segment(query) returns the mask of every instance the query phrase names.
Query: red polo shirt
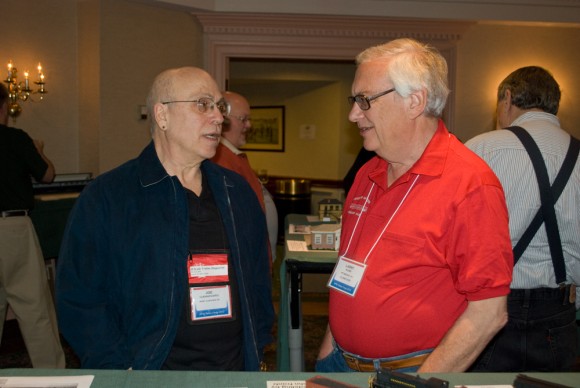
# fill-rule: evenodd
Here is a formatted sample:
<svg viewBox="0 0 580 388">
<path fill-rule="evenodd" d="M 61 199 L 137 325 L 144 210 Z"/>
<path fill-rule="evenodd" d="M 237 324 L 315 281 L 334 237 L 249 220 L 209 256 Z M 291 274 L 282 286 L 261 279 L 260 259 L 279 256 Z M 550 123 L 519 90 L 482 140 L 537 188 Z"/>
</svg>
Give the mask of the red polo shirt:
<svg viewBox="0 0 580 388">
<path fill-rule="evenodd" d="M 344 350 L 367 358 L 384 358 L 436 347 L 445 334 L 467 307 L 467 301 L 508 295 L 513 265 L 513 258 L 508 226 L 508 216 L 502 186 L 488 165 L 452 136 L 440 120 L 438 129 L 421 157 L 407 173 L 387 188 L 387 162 L 377 156 L 361 168 L 349 193 L 344 210 L 340 254 L 357 261 L 366 263 L 367 267 L 356 295 L 352 297 L 334 290 L 330 292 L 330 324 L 335 340 Z M 383 229 L 391 217 L 388 227 Z"/>
</svg>

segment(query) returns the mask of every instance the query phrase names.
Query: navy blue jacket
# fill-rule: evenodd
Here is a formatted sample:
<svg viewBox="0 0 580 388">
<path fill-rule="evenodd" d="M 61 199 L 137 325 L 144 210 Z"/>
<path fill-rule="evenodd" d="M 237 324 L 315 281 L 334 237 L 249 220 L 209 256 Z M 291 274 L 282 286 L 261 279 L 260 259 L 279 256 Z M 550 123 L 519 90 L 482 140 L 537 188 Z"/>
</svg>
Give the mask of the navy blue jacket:
<svg viewBox="0 0 580 388">
<path fill-rule="evenodd" d="M 83 190 L 70 215 L 59 255 L 56 282 L 56 301 L 61 332 L 79 357 L 83 368 L 104 369 L 160 369 L 170 350 L 176 334 L 187 286 L 186 262 L 189 233 L 187 193 L 177 178 L 168 175 L 158 158 L 151 142 L 138 157 L 98 177 Z M 267 232 L 264 214 L 253 191 L 242 177 L 209 161 L 204 161 L 201 167 L 216 201 L 228 237 L 231 258 L 238 278 L 244 333 L 243 339 L 245 370 L 258 370 L 264 347 L 270 342 L 274 315 L 271 297 L 271 283 L 267 245 Z"/>
</svg>

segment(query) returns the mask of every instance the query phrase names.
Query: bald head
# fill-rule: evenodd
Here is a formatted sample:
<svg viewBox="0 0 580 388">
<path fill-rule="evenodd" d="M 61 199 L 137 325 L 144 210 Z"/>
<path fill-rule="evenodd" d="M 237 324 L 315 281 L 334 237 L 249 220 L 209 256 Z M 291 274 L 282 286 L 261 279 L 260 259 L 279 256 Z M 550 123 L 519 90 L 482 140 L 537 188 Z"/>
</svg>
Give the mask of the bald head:
<svg viewBox="0 0 580 388">
<path fill-rule="evenodd" d="M 230 106 L 230 113 L 227 118 L 222 127 L 222 136 L 236 147 L 239 148 L 246 144 L 246 133 L 251 129 L 250 112 L 250 106 L 248 100 L 243 96 L 237 93 L 229 91 L 223 92 L 223 97 Z"/>
<path fill-rule="evenodd" d="M 189 88 L 188 92 L 198 92 L 218 88 L 211 75 L 202 69 L 194 67 L 183 67 L 179 68 L 166 70 L 159 74 L 154 80 L 147 99 L 147 106 L 149 117 L 154 118 L 154 107 L 156 103 L 167 101 L 171 101 L 179 98 L 182 89 Z M 152 126 L 155 126 L 155 120 L 152 120 Z"/>
<path fill-rule="evenodd" d="M 220 140 L 221 126 L 228 107 L 222 99 L 221 92 L 213 78 L 204 70 L 193 67 L 165 70 L 155 78 L 147 99 L 148 108 L 151 115 L 151 131 L 154 144 L 159 158 L 168 172 L 176 175 L 184 168 L 198 166 L 201 162 L 214 156 Z"/>
</svg>

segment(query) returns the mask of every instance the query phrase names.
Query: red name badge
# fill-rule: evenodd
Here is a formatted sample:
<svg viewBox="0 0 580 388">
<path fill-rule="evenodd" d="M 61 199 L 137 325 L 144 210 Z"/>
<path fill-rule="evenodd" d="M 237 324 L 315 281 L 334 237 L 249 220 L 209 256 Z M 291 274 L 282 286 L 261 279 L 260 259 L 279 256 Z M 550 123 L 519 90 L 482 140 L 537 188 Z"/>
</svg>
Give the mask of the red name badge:
<svg viewBox="0 0 580 388">
<path fill-rule="evenodd" d="M 229 282 L 228 267 L 228 256 L 224 253 L 201 253 L 199 254 L 190 254 L 188 261 L 188 274 L 189 284 L 199 284 L 225 282 Z"/>
</svg>

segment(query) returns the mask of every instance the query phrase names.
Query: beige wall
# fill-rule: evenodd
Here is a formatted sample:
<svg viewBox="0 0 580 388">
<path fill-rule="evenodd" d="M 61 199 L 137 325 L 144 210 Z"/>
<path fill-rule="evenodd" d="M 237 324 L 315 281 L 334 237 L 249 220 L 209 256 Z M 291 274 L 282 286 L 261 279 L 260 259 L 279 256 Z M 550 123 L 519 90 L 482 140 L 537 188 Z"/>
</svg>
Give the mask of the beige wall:
<svg viewBox="0 0 580 388">
<path fill-rule="evenodd" d="M 346 97 L 341 88 L 341 84 L 337 82 L 326 86 L 316 88 L 292 98 L 284 99 L 274 105 L 284 105 L 286 114 L 285 127 L 285 152 L 247 152 L 252 166 L 255 170 L 267 169 L 269 175 L 280 176 L 301 176 L 322 179 L 333 179 L 338 175 L 339 157 L 341 126 L 344 121 L 342 112 L 338 108 L 340 104 Z M 300 127 L 308 124 L 313 131 L 313 138 L 301 136 Z"/>
<path fill-rule="evenodd" d="M 11 59 L 23 72 L 25 66 L 34 69 L 40 60 L 45 69 L 49 94 L 42 103 L 22 103 L 23 112 L 12 125 L 26 130 L 32 137 L 45 140 L 45 152 L 53 161 L 58 173 L 87 172 L 102 173 L 137 155 L 150 139 L 148 125 L 139 119 L 139 105 L 144 104 L 150 84 L 156 74 L 167 68 L 188 65 L 202 66 L 202 37 L 199 25 L 192 15 L 178 11 L 161 9 L 123 0 L 2 0 L 3 15 L 15 15 L 19 17 L 4 18 L 2 23 L 5 33 L 0 36 L 0 63 L 4 66 Z M 0 72 L 4 78 L 7 72 Z"/>
<path fill-rule="evenodd" d="M 149 140 L 148 124 L 139 120 L 138 106 L 144 104 L 147 91 L 154 76 L 162 70 L 171 67 L 203 64 L 202 31 L 193 15 L 175 10 L 161 9 L 123 0 L 2 0 L 3 14 L 19 16 L 3 19 L 4 34 L 0 35 L 0 63 L 6 64 L 11 58 L 22 73 L 26 68 L 34 69 L 39 61 L 43 62 L 49 94 L 42 103 L 23 103 L 23 112 L 14 125 L 45 141 L 47 154 L 54 160 L 58 173 L 90 171 L 98 175 L 137 155 Z M 463 141 L 494 127 L 495 87 L 510 71 L 520 66 L 535 64 L 549 68 L 560 82 L 563 92 L 560 116 L 564 127 L 580 136 L 580 111 L 571 104 L 580 98 L 580 74 L 578 70 L 580 39 L 580 27 L 535 27 L 480 24 L 473 26 L 458 44 L 455 123 L 456 133 Z M 286 137 L 286 153 L 250 153 L 250 159 L 255 168 L 267 168 L 272 175 L 287 175 L 341 180 L 356 155 L 358 137 L 345 119 L 348 112 L 342 102 L 337 109 L 314 104 L 319 99 L 335 99 L 343 101 L 350 88 L 342 82 L 311 91 L 302 101 L 311 104 L 312 108 L 307 116 L 298 118 L 288 117 L 286 130 L 296 129 L 296 133 Z M 319 137 L 314 141 L 299 140 L 296 127 L 301 124 L 317 124 Z M 288 99 L 287 114 L 298 100 Z M 5 78 L 4 66 L 0 73 Z"/>
<path fill-rule="evenodd" d="M 258 152 L 246 151 L 254 170 L 266 169 L 271 176 L 296 176 L 298 171 L 301 176 L 318 179 L 337 179 L 352 163 L 350 156 L 357 153 L 361 145 L 361 140 L 355 125 L 348 121 L 348 110 L 347 97 L 350 92 L 355 67 L 353 63 L 301 62 L 258 61 L 230 64 L 230 75 L 229 82 L 231 90 L 239 92 L 247 97 L 251 106 L 270 105 L 281 105 L 285 107 L 286 118 L 285 127 L 285 152 Z M 302 126 L 313 128 L 312 137 L 300 135 Z"/>
<path fill-rule="evenodd" d="M 42 63 L 47 82 L 46 87 L 48 93 L 41 103 L 28 102 L 22 103 L 23 112 L 16 122 L 10 120 L 9 124 L 26 130 L 32 137 L 44 140 L 46 153 L 50 156 L 59 171 L 78 171 L 78 127 L 79 113 L 78 106 L 79 94 L 78 90 L 77 29 L 76 1 L 64 0 L 55 2 L 24 0 L 2 0 L 2 34 L 0 34 L 0 75 L 4 80 L 7 75 L 6 63 L 11 59 L 19 71 L 19 79 L 23 79 L 24 70 L 30 69 L 32 78 L 36 78 L 36 68 L 38 61 Z"/>
<path fill-rule="evenodd" d="M 580 97 L 580 72 L 578 68 L 580 57 L 580 27 L 535 27 L 479 24 L 469 30 L 458 45 L 457 87 L 456 94 L 456 131 L 459 137 L 465 141 L 478 134 L 495 128 L 495 114 L 497 85 L 512 71 L 522 66 L 537 65 L 550 70 L 560 85 L 562 92 L 559 115 L 563 127 L 580 138 L 580 111 L 575 105 Z"/>
</svg>

